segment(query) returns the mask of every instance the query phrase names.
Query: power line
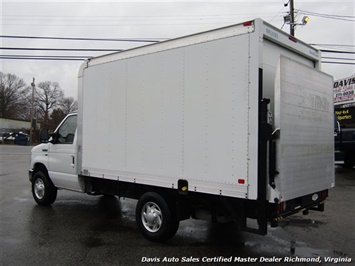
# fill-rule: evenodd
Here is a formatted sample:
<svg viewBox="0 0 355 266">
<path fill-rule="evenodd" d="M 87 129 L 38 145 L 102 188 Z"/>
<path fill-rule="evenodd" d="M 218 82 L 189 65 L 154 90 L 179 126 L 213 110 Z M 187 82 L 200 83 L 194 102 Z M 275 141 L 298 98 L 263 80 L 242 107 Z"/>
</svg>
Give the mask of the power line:
<svg viewBox="0 0 355 266">
<path fill-rule="evenodd" d="M 93 58 L 93 56 L 79 56 L 67 55 L 63 55 L 57 56 L 59 55 L 52 55 L 54 56 L 50 55 L 21 55 L 9 54 L 5 55 L 3 54 L 1 55 L 0 54 L 0 58 L 2 56 L 11 57 L 55 57 L 62 58 L 60 57 L 71 58 L 81 58 L 79 59 L 88 58 Z"/>
<path fill-rule="evenodd" d="M 340 60 L 351 61 L 355 61 L 355 57 L 354 59 L 352 58 L 347 58 L 333 57 L 323 57 L 322 55 L 322 59 L 329 59 Z"/>
<path fill-rule="evenodd" d="M 33 51 L 84 51 L 97 52 L 95 51 L 102 52 L 120 52 L 124 50 L 120 49 L 78 49 L 60 48 L 30 48 L 12 47 L 0 47 L 0 50 L 14 50 Z"/>
<path fill-rule="evenodd" d="M 30 26 L 41 27 L 64 27 L 62 26 L 71 27 L 79 26 L 82 27 L 129 27 L 133 26 L 146 27 L 159 26 L 166 27 L 167 25 L 172 26 L 181 26 L 190 25 L 188 26 L 196 25 L 194 26 L 201 25 L 228 25 L 236 21 L 234 20 L 236 19 L 229 19 L 225 21 L 214 22 L 210 21 L 202 22 L 200 20 L 196 22 L 189 22 L 173 23 L 159 22 L 159 21 L 151 23 L 144 22 L 131 24 L 131 23 L 106 24 L 52 24 L 48 23 L 34 24 L 25 23 L 21 24 L 8 24 L 4 23 L 1 25 L 10 27 L 13 26 L 15 27 L 20 26 L 26 27 Z"/>
<path fill-rule="evenodd" d="M 91 58 L 81 58 L 59 57 L 54 57 L 50 56 L 46 57 L 37 57 L 35 56 L 31 57 L 27 56 L 23 57 L 19 56 L 0 56 L 0 59 L 16 60 L 33 60 L 40 61 L 38 60 L 55 61 L 83 61 Z M 355 65 L 355 63 L 342 62 L 330 61 L 322 61 L 322 63 L 327 64 L 340 64 L 351 65 Z"/>
<path fill-rule="evenodd" d="M 120 52 L 125 51 L 122 49 L 92 49 L 94 48 L 86 49 L 82 49 L 74 48 L 76 49 L 66 48 L 33 48 L 13 47 L 0 47 L 0 50 L 14 50 L 33 51 L 84 51 L 97 52 L 95 51 L 102 52 Z M 351 54 L 355 54 L 355 52 L 348 51 L 330 50 L 322 49 L 319 51 L 326 53 L 338 53 Z"/>
<path fill-rule="evenodd" d="M 322 56 L 322 63 L 327 64 L 336 64 L 351 65 L 355 65 L 355 58 L 348 58 L 336 57 L 332 57 Z M 343 60 L 341 61 L 323 61 L 324 59 L 327 60 Z M 350 62 L 351 61 L 353 62 Z"/>
<path fill-rule="evenodd" d="M 327 50 L 321 49 L 320 51 L 324 53 L 336 53 L 351 54 L 355 54 L 355 52 L 349 51 L 341 51 L 331 50 Z"/>
<path fill-rule="evenodd" d="M 338 64 L 351 65 L 355 65 L 355 63 L 340 62 L 325 61 L 322 61 L 322 63 L 327 64 Z"/>
<path fill-rule="evenodd" d="M 57 60 L 64 61 L 85 61 L 83 60 L 94 58 L 91 56 L 55 56 L 47 55 L 49 56 L 35 55 L 0 55 L 0 59 L 19 60 L 44 60 L 59 61 Z M 355 65 L 355 63 L 348 62 L 332 61 L 322 61 L 322 63 L 329 64 L 338 64 Z M 322 59 L 338 60 L 349 61 L 354 61 L 355 59 L 348 58 L 332 57 L 322 57 Z"/>
<path fill-rule="evenodd" d="M 39 26 L 43 27 L 48 26 L 48 27 L 57 26 L 87 26 L 91 27 L 98 26 L 105 26 L 109 27 L 113 26 L 117 27 L 134 26 L 152 26 L 159 25 L 161 26 L 172 25 L 176 26 L 181 25 L 192 25 L 215 24 L 225 24 L 240 18 L 250 18 L 250 16 L 263 17 L 271 17 L 273 21 L 275 18 L 275 13 L 250 13 L 248 14 L 244 13 L 242 14 L 219 14 L 187 15 L 154 16 L 35 16 L 23 16 L 19 17 L 12 15 L 3 15 L 3 25 L 8 26 Z"/>
<path fill-rule="evenodd" d="M 302 10 L 299 9 L 298 11 L 312 15 L 326 16 L 330 17 L 341 18 L 348 18 L 355 19 L 355 16 L 338 15 L 330 14 L 320 13 L 308 11 Z"/>
<path fill-rule="evenodd" d="M 310 44 L 308 45 L 317 46 L 321 46 L 336 47 L 355 47 L 355 45 L 345 44 Z"/>
<path fill-rule="evenodd" d="M 260 15 L 273 15 L 274 13 L 275 12 L 270 12 L 258 13 L 252 12 L 254 13 L 242 13 L 208 14 L 204 14 L 206 13 L 200 14 L 183 14 L 177 13 L 179 14 L 159 15 L 123 15 L 125 16 L 119 15 L 110 15 L 112 16 L 104 15 L 87 15 L 83 16 L 73 15 L 63 15 L 59 16 L 47 15 L 20 15 L 20 17 L 26 17 L 30 18 L 37 17 L 50 18 L 54 17 L 63 18 L 79 18 L 80 20 L 83 18 L 110 18 L 117 19 L 122 18 L 120 19 L 133 18 L 164 18 L 177 17 L 181 18 L 190 17 L 214 17 L 235 16 L 241 16 L 257 14 Z M 2 17 L 19 17 L 19 15 L 17 15 L 3 14 Z"/>
<path fill-rule="evenodd" d="M 48 57 L 49 58 L 43 57 L 16 57 L 0 56 L 0 59 L 17 60 L 41 60 L 58 61 L 83 61 L 88 58 L 79 59 L 73 58 L 66 58 Z"/>
<path fill-rule="evenodd" d="M 325 18 L 339 20 L 353 22 L 355 22 L 355 17 L 353 16 L 337 15 L 329 14 L 319 13 L 307 11 L 301 10 L 296 10 L 299 12 L 303 14 L 311 16 L 315 16 Z"/>
<path fill-rule="evenodd" d="M 94 58 L 91 56 L 59 56 L 53 55 L 55 56 L 49 55 L 44 56 L 42 55 L 0 55 L 0 59 L 27 60 L 58 60 L 77 61 L 82 61 L 84 60 Z"/>
<path fill-rule="evenodd" d="M 155 43 L 165 39 L 162 38 L 152 39 L 131 39 L 125 38 L 115 39 L 95 38 L 80 38 L 60 37 L 55 37 L 35 36 L 20 36 L 4 35 L 0 35 L 0 38 L 5 38 L 24 39 L 38 39 L 57 40 L 61 40 L 80 41 L 100 41 L 119 42 L 148 42 Z"/>
<path fill-rule="evenodd" d="M 4 21 L 8 20 L 21 21 L 28 21 L 32 20 L 49 21 L 47 20 L 55 21 L 59 21 L 63 22 L 68 21 L 80 22 L 85 21 L 95 22 L 106 21 L 106 22 L 113 21 L 132 21 L 165 20 L 177 20 L 175 21 L 184 20 L 189 20 L 222 19 L 231 19 L 248 17 L 253 16 L 274 17 L 275 13 L 274 12 L 258 13 L 252 12 L 254 13 L 224 14 L 205 14 L 185 15 L 179 14 L 165 15 L 159 16 L 155 15 L 149 16 L 150 15 L 136 16 L 132 15 L 126 16 L 117 15 L 117 16 L 69 16 L 35 15 L 2 15 L 2 20 Z"/>
</svg>

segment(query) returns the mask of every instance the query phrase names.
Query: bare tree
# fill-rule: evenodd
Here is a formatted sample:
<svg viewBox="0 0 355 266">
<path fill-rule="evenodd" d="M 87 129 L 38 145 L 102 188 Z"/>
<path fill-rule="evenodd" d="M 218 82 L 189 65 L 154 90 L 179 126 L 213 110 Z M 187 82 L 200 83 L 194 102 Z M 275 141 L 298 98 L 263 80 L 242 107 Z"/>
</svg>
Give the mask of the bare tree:
<svg viewBox="0 0 355 266">
<path fill-rule="evenodd" d="M 56 108 L 51 112 L 50 119 L 48 127 L 49 130 L 54 131 L 56 128 L 64 118 L 66 115 L 61 108 Z"/>
<path fill-rule="evenodd" d="M 0 71 L 0 117 L 4 118 L 13 119 L 24 119 L 29 118 L 25 115 L 28 114 L 29 107 L 29 103 L 26 97 L 28 96 L 30 89 L 26 85 L 23 80 L 15 75 L 11 74 L 5 74 Z"/>
<path fill-rule="evenodd" d="M 39 83 L 36 89 L 36 104 L 43 115 L 44 119 L 44 127 L 48 127 L 49 113 L 53 108 L 57 107 L 64 96 L 63 90 L 60 88 L 59 83 L 55 82 L 45 81 L 47 82 L 43 82 Z"/>
<path fill-rule="evenodd" d="M 76 111 L 77 111 L 78 107 L 77 106 L 77 101 L 72 97 L 64 97 L 61 103 L 61 108 L 63 111 L 65 115 L 72 113 Z"/>
</svg>

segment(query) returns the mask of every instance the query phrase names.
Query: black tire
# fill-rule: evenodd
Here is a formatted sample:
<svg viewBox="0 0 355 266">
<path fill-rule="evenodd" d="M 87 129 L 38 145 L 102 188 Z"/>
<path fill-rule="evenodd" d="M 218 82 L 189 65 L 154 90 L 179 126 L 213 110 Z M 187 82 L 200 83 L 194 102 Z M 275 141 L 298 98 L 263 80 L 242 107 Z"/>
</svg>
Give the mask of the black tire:
<svg viewBox="0 0 355 266">
<path fill-rule="evenodd" d="M 140 198 L 137 204 L 136 209 L 136 221 L 139 228 L 144 237 L 151 241 L 156 242 L 161 242 L 165 241 L 174 236 L 179 226 L 179 222 L 176 216 L 176 212 L 173 204 L 169 204 L 163 197 L 156 193 L 152 192 L 147 192 Z"/>
<path fill-rule="evenodd" d="M 55 202 L 57 195 L 57 189 L 52 183 L 49 179 L 47 175 L 40 171 L 38 171 L 34 173 L 32 181 L 32 194 L 34 199 L 37 203 L 38 204 L 44 206 L 48 206 Z"/>
</svg>

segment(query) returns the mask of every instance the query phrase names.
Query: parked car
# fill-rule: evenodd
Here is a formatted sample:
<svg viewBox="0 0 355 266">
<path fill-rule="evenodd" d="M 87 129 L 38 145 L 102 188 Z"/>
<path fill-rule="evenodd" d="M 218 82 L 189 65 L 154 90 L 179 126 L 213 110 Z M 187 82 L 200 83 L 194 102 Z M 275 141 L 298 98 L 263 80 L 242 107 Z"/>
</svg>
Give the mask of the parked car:
<svg viewBox="0 0 355 266">
<path fill-rule="evenodd" d="M 24 145 L 28 145 L 29 140 L 29 136 L 25 133 L 21 131 L 19 132 L 2 133 L 2 142 L 5 144 L 11 144 Z"/>
</svg>

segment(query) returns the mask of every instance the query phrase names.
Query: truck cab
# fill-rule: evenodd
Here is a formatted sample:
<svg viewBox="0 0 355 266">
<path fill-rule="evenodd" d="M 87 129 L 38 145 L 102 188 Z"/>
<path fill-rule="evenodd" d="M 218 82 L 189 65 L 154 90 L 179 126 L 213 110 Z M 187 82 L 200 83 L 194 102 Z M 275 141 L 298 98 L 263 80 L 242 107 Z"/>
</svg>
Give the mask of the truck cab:
<svg viewBox="0 0 355 266">
<path fill-rule="evenodd" d="M 76 148 L 77 140 L 77 113 L 67 115 L 54 132 L 50 134 L 47 129 L 42 129 L 40 136 L 41 144 L 32 148 L 31 155 L 31 164 L 29 178 L 33 185 L 33 191 L 35 200 L 45 205 L 55 200 L 56 188 L 77 191 L 82 191 L 79 182 L 77 170 L 77 152 Z M 46 195 L 44 188 L 45 185 L 49 186 L 48 194 Z"/>
</svg>

